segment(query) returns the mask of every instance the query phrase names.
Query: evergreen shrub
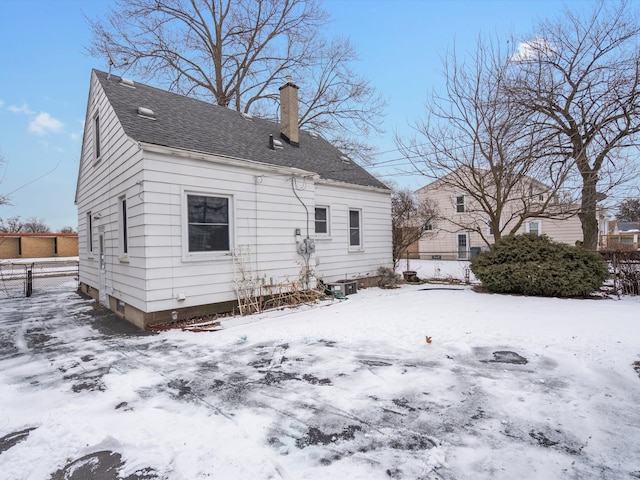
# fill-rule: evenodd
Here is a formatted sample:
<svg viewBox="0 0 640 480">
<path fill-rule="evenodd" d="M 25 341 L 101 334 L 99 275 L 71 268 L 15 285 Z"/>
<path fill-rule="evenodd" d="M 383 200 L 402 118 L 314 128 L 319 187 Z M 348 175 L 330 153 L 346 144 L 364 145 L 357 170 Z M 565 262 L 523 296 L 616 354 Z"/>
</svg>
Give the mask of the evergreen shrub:
<svg viewBox="0 0 640 480">
<path fill-rule="evenodd" d="M 472 260 L 470 268 L 474 274 L 490 292 L 542 296 L 566 297 L 585 296 L 598 290 L 609 277 L 607 263 L 596 253 L 585 250 L 581 247 L 567 245 L 553 241 L 544 235 L 525 234 L 505 237 L 491 247 L 489 251 L 483 252 Z"/>
</svg>

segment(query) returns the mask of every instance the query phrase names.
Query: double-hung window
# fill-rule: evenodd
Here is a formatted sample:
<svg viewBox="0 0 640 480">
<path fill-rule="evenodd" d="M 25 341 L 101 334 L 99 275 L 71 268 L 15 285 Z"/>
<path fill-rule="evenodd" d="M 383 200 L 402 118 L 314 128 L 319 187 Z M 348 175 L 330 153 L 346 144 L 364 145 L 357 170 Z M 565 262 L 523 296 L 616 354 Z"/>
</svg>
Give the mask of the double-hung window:
<svg viewBox="0 0 640 480">
<path fill-rule="evenodd" d="M 529 233 L 537 235 L 541 235 L 541 222 L 540 220 L 536 220 L 534 221 L 529 221 L 526 225 L 526 232 Z"/>
<path fill-rule="evenodd" d="M 456 196 L 456 213 L 463 213 L 466 211 L 465 204 L 465 196 L 463 195 L 458 195 L 460 196 Z"/>
<path fill-rule="evenodd" d="M 230 250 L 230 197 L 188 194 L 187 199 L 188 237 L 188 252 L 217 252 Z"/>
<path fill-rule="evenodd" d="M 349 209 L 349 246 L 355 248 L 355 247 L 362 248 L 362 219 L 361 210 L 357 209 Z"/>
<path fill-rule="evenodd" d="M 315 207 L 315 233 L 318 235 L 329 235 L 329 211 L 328 207 Z"/>
</svg>

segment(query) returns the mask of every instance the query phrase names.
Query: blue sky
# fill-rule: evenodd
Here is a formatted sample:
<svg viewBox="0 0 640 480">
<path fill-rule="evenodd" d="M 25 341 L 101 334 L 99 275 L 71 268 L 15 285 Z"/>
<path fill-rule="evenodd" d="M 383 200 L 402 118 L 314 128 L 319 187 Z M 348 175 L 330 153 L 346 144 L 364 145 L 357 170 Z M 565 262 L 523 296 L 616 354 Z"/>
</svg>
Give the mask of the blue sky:
<svg viewBox="0 0 640 480">
<path fill-rule="evenodd" d="M 0 151 L 6 162 L 0 169 L 0 193 L 11 195 L 11 205 L 0 206 L 0 217 L 42 218 L 53 230 L 77 225 L 77 211 L 73 204 L 91 68 L 108 70 L 107 59 L 93 59 L 83 51 L 91 39 L 85 15 L 91 18 L 105 14 L 111 2 L 107 0 L 0 0 Z M 455 45 L 457 51 L 473 51 L 478 35 L 526 35 L 537 17 L 553 16 L 562 12 L 563 2 L 550 0 L 525 1 L 355 0 L 326 0 L 324 5 L 333 18 L 330 33 L 349 36 L 360 54 L 358 69 L 389 101 L 385 125 L 386 133 L 370 139 L 381 151 L 371 171 L 385 181 L 392 180 L 403 186 L 416 189 L 426 183 L 424 178 L 399 172 L 406 169 L 406 161 L 401 161 L 393 140 L 394 132 L 410 134 L 409 122 L 421 116 L 427 95 L 441 84 L 441 55 Z M 592 4 L 585 0 L 566 2 L 573 9 L 588 9 Z"/>
</svg>

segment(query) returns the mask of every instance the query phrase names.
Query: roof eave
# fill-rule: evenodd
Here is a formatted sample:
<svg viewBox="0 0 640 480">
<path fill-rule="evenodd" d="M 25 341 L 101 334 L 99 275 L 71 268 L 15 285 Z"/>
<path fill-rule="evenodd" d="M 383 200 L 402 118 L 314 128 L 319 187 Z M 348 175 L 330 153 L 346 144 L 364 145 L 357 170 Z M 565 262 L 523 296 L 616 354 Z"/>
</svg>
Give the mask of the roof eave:
<svg viewBox="0 0 640 480">
<path fill-rule="evenodd" d="M 179 157 L 207 161 L 244 168 L 250 168 L 261 171 L 272 171 L 295 175 L 315 177 L 314 179 L 319 178 L 318 173 L 294 167 L 281 166 L 235 157 L 192 150 L 189 150 L 143 142 L 138 142 L 139 147 L 144 151 L 178 156 Z"/>
</svg>

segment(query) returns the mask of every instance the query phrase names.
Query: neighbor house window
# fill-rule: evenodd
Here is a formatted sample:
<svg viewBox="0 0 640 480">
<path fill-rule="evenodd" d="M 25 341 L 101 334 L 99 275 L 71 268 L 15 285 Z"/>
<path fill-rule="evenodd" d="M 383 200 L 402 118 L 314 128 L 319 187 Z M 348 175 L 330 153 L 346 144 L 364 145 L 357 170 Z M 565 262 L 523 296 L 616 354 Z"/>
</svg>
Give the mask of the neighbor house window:
<svg viewBox="0 0 640 480">
<path fill-rule="evenodd" d="M 199 195 L 187 195 L 188 221 L 188 252 L 201 252 L 228 251 L 230 247 L 230 198 L 222 197 Z"/>
<path fill-rule="evenodd" d="M 329 235 L 329 211 L 328 207 L 315 207 L 315 233 L 320 234 Z"/>
<path fill-rule="evenodd" d="M 58 253 L 58 239 L 59 238 L 55 237 L 53 239 L 53 251 L 54 255 L 57 255 Z"/>
<path fill-rule="evenodd" d="M 362 244 L 361 214 L 361 210 L 351 209 L 349 211 L 349 245 L 352 247 L 360 247 Z"/>
<path fill-rule="evenodd" d="M 459 195 L 461 196 L 456 196 L 456 213 L 464 213 L 465 211 L 465 196 L 463 195 Z"/>
<path fill-rule="evenodd" d="M 487 234 L 490 236 L 494 236 L 494 232 L 493 223 L 490 219 L 488 222 L 487 220 Z"/>
<path fill-rule="evenodd" d="M 127 201 L 125 196 L 119 197 L 119 228 L 120 248 L 120 252 L 123 256 L 128 254 L 128 222 Z"/>
<path fill-rule="evenodd" d="M 458 260 L 464 260 L 468 259 L 469 255 L 468 254 L 469 250 L 468 245 L 468 233 L 457 233 L 457 256 Z"/>
<path fill-rule="evenodd" d="M 541 221 L 537 220 L 538 221 L 531 221 L 527 223 L 527 233 L 529 233 L 537 235 L 541 235 Z"/>
<path fill-rule="evenodd" d="M 87 253 L 92 253 L 93 251 L 93 233 L 92 216 L 91 211 L 87 213 L 86 224 Z"/>
<path fill-rule="evenodd" d="M 97 159 L 99 158 L 101 154 L 100 133 L 100 117 L 97 115 L 94 119 L 94 131 L 95 153 L 95 158 Z"/>
</svg>

